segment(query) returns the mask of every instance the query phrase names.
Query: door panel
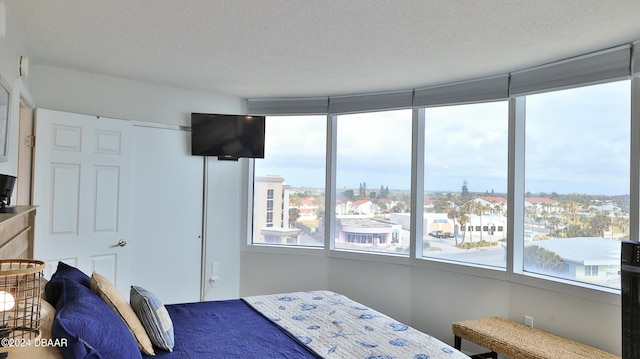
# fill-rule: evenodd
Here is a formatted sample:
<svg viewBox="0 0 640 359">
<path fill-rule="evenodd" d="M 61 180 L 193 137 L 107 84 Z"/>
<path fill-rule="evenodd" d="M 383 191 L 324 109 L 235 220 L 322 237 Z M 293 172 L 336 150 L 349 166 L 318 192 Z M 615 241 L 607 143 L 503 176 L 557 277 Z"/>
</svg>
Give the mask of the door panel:
<svg viewBox="0 0 640 359">
<path fill-rule="evenodd" d="M 113 254 L 108 254 L 106 255 L 99 255 L 91 256 L 92 267 L 94 270 L 110 280 L 111 281 L 118 276 L 115 270 L 117 267 L 117 256 Z M 124 295 L 125 293 L 121 293 Z"/>
<path fill-rule="evenodd" d="M 82 128 L 74 126 L 66 126 L 58 124 L 51 124 L 52 138 L 52 142 L 50 146 L 50 150 L 69 151 L 79 153 L 81 152 L 82 132 Z"/>
<path fill-rule="evenodd" d="M 110 232 L 113 233 L 117 232 L 118 226 L 118 214 L 119 208 L 118 195 L 121 186 L 120 179 L 120 168 L 113 166 L 96 166 L 95 198 L 94 227 L 94 232 L 106 233 Z"/>
<path fill-rule="evenodd" d="M 131 221 L 131 234 L 135 241 L 132 245 L 131 279 L 133 284 L 141 286 L 155 293 L 166 303 L 190 302 L 199 300 L 200 294 L 202 238 L 203 169 L 204 165 L 202 157 L 190 156 L 190 132 L 181 130 L 138 126 L 133 126 L 132 166 L 131 199 L 132 206 Z"/>
<path fill-rule="evenodd" d="M 117 246 L 120 240 L 128 240 L 130 153 L 130 140 L 131 124 L 126 121 L 41 109 L 36 111 L 36 139 L 34 177 L 34 204 L 39 206 L 36 220 L 34 252 L 36 258 L 47 261 L 52 272 L 59 259 L 77 267 L 89 275 L 95 270 L 112 281 L 123 294 L 128 294 L 129 287 L 128 268 L 128 246 Z"/>
<path fill-rule="evenodd" d="M 79 220 L 80 188 L 80 172 L 81 166 L 76 164 L 66 164 L 50 163 L 51 173 L 51 187 L 49 190 L 49 198 L 42 198 L 42 201 L 38 198 L 36 203 L 41 203 L 42 209 L 45 210 L 44 206 L 48 204 L 51 208 L 49 226 L 51 235 L 78 235 Z M 43 201 L 48 199 L 48 202 Z"/>
</svg>

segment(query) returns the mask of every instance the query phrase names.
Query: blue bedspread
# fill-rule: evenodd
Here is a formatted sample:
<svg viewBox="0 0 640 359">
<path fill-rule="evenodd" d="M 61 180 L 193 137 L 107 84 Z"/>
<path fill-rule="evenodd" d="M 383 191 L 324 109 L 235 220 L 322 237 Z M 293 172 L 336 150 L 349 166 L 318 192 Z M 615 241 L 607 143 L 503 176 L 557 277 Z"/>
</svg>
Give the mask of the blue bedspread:
<svg viewBox="0 0 640 359">
<path fill-rule="evenodd" d="M 156 356 L 145 356 L 145 358 L 198 359 L 221 358 L 271 358 L 275 359 L 290 358 L 318 358 L 286 333 L 248 305 L 242 300 L 226 300 L 167 305 L 167 309 L 174 325 L 175 344 L 174 351 L 170 353 L 156 348 Z"/>
</svg>

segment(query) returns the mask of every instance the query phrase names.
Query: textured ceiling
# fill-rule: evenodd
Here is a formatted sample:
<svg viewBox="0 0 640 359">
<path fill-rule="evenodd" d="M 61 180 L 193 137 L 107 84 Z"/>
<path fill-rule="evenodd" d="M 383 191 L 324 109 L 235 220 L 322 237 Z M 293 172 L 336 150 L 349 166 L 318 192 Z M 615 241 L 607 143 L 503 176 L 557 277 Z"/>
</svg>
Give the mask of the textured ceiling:
<svg viewBox="0 0 640 359">
<path fill-rule="evenodd" d="M 353 94 L 407 89 L 501 74 L 634 41 L 640 39 L 640 1 L 636 0 L 356 0 L 329 1 L 289 0 L 5 0 L 9 14 L 18 25 L 32 65 L 44 65 L 188 89 L 242 97 L 287 97 Z"/>
</svg>

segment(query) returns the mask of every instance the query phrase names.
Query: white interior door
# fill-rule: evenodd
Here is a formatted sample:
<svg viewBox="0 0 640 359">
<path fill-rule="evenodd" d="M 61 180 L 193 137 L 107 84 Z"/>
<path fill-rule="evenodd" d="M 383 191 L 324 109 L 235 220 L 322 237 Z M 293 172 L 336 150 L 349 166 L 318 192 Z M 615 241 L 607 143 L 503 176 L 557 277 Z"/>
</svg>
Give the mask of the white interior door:
<svg viewBox="0 0 640 359">
<path fill-rule="evenodd" d="M 41 109 L 36 109 L 36 142 L 34 160 L 34 184 L 33 203 L 38 206 L 36 218 L 34 252 L 35 258 L 46 261 L 46 278 L 55 270 L 58 261 L 63 261 L 80 269 L 89 275 L 95 270 L 113 282 L 120 291 L 128 297 L 129 285 L 128 254 L 129 214 L 130 138 L 131 124 L 126 121 Z"/>
<path fill-rule="evenodd" d="M 131 234 L 133 239 L 131 250 L 131 282 L 155 293 L 165 303 L 173 303 L 198 301 L 200 297 L 201 260 L 202 246 L 203 161 L 202 157 L 191 156 L 190 147 L 190 132 L 171 128 L 149 127 L 133 125 L 131 193 Z"/>
</svg>

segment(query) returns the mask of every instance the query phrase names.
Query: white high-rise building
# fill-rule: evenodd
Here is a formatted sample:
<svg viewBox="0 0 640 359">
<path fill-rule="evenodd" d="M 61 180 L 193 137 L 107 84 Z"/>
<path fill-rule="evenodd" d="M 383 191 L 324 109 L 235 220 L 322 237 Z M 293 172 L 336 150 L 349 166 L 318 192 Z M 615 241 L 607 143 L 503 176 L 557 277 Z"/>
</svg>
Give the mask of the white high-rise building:
<svg viewBox="0 0 640 359">
<path fill-rule="evenodd" d="M 289 200 L 290 186 L 286 184 L 284 178 L 279 175 L 268 175 L 254 178 L 254 202 L 253 243 L 260 243 L 283 244 L 294 244 L 299 243 L 300 237 L 300 229 L 289 228 Z"/>
</svg>

